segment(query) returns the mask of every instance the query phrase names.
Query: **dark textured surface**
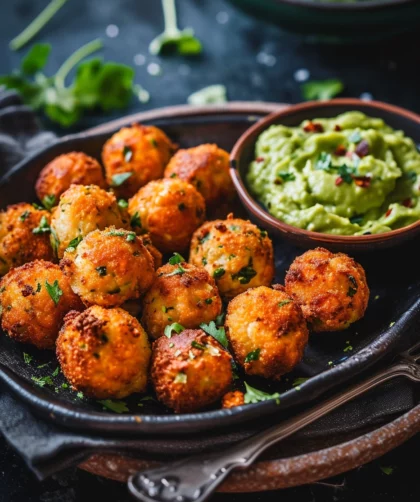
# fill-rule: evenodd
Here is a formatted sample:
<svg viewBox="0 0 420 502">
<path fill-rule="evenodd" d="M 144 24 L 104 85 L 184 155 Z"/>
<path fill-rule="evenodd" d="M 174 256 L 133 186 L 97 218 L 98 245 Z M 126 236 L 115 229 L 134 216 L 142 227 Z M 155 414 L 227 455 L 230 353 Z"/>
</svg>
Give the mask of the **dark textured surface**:
<svg viewBox="0 0 420 502">
<path fill-rule="evenodd" d="M 418 55 L 412 48 L 414 37 L 407 37 L 367 47 L 317 47 L 305 43 L 297 37 L 281 33 L 274 27 L 255 22 L 231 8 L 227 3 L 219 0 L 207 1 L 192 0 L 180 2 L 180 20 L 182 25 L 193 24 L 206 46 L 205 54 L 196 61 L 175 58 L 162 60 L 163 75 L 159 77 L 152 77 L 145 71 L 148 62 L 155 60 L 147 55 L 147 44 L 162 26 L 158 2 L 123 1 L 117 2 L 93 0 L 87 2 L 72 0 L 43 33 L 42 41 L 52 41 L 54 49 L 50 65 L 51 70 L 55 70 L 65 57 L 81 44 L 99 36 L 105 36 L 106 25 L 115 24 L 121 29 L 118 38 L 106 40 L 105 56 L 131 64 L 136 53 L 148 56 L 146 65 L 138 68 L 136 79 L 152 92 L 152 100 L 146 105 L 134 104 L 129 112 L 171 104 L 184 103 L 189 93 L 211 83 L 226 83 L 230 99 L 258 99 L 296 102 L 300 100 L 298 87 L 293 78 L 293 73 L 300 68 L 309 68 L 314 79 L 340 75 L 347 85 L 346 95 L 357 96 L 364 92 L 371 92 L 375 97 L 419 111 L 420 104 L 417 94 Z M 409 451 L 416 448 L 418 440 L 414 440 L 406 446 L 368 468 L 346 476 L 348 482 L 341 488 L 315 486 L 282 492 L 280 496 L 285 500 L 347 501 L 366 496 L 375 501 L 402 500 L 418 500 L 418 488 L 408 480 L 414 479 L 414 468 L 407 461 Z M 1 470 L 5 484 L 0 485 L 0 501 L 21 501 L 91 500 L 92 494 L 105 500 L 127 500 L 125 488 L 110 482 L 97 480 L 84 473 L 70 473 L 39 485 L 23 471 L 21 465 L 6 448 L 1 451 Z M 17 0 L 1 6 L 0 43 L 3 49 L 0 65 L 0 72 L 8 71 L 17 64 L 19 56 L 6 51 L 6 42 L 34 16 L 45 1 Z M 276 56 L 274 67 L 258 63 L 257 54 L 261 52 Z M 78 127 L 83 128 L 120 115 L 116 114 L 109 117 L 90 116 Z M 228 13 L 229 18 L 227 24 L 219 24 L 215 19 L 220 11 Z M 378 466 L 395 465 L 392 475 L 388 477 L 380 471 Z M 231 500 L 255 500 L 256 496 L 236 497 L 230 496 L 217 496 Z M 260 495 L 259 499 L 265 499 L 268 495 Z"/>
</svg>

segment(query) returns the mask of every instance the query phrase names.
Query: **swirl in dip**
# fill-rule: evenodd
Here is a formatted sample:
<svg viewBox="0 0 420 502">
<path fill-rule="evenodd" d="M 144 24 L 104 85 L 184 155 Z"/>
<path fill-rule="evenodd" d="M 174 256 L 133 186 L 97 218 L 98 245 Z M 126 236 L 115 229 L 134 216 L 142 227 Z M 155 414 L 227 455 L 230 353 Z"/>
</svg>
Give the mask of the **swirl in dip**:
<svg viewBox="0 0 420 502">
<path fill-rule="evenodd" d="M 274 217 L 290 225 L 317 232 L 341 235 L 362 235 L 386 232 L 409 225 L 420 219 L 420 154 L 412 139 L 386 125 L 383 120 L 369 117 L 360 112 L 352 111 L 333 118 L 304 121 L 299 127 L 271 126 L 260 135 L 256 144 L 255 160 L 250 164 L 247 180 L 250 190 Z"/>
</svg>

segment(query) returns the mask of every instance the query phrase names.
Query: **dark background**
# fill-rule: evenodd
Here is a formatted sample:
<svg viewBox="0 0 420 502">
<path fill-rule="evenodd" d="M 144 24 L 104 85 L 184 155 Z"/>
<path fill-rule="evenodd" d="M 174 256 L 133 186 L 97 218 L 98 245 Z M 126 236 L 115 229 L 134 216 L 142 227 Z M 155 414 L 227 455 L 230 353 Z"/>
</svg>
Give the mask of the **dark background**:
<svg viewBox="0 0 420 502">
<path fill-rule="evenodd" d="M 227 86 L 229 100 L 268 101 L 296 103 L 302 99 L 294 74 L 298 69 L 309 70 L 311 79 L 340 78 L 345 84 L 344 96 L 358 97 L 367 93 L 377 99 L 420 111 L 418 35 L 414 34 L 370 45 L 342 46 L 318 46 L 300 37 L 282 32 L 278 28 L 250 18 L 222 0 L 177 0 L 180 27 L 193 26 L 204 45 L 204 52 L 199 58 L 151 57 L 148 53 L 148 43 L 164 28 L 159 0 L 70 0 L 36 39 L 51 43 L 53 48 L 47 71 L 53 73 L 75 49 L 99 36 L 105 43 L 104 58 L 132 65 L 136 68 L 136 80 L 150 92 L 151 98 L 147 105 L 134 101 L 126 113 L 185 103 L 189 94 L 207 85 L 220 83 Z M 420 441 L 417 437 L 377 461 L 334 479 L 308 486 L 265 494 L 235 495 L 216 495 L 213 500 L 220 502 L 242 502 L 281 499 L 285 502 L 344 502 L 369 500 L 373 502 L 418 501 L 420 490 L 417 483 L 418 463 L 410 460 L 420 448 Z M 0 438 L 0 502 L 82 502 L 94 499 L 117 502 L 129 500 L 125 486 L 72 469 L 40 484 L 7 445 Z M 0 74 L 7 73 L 17 66 L 26 49 L 17 54 L 8 50 L 8 41 L 25 27 L 46 4 L 48 0 L 12 0 L 0 6 Z M 105 116 L 92 114 L 72 129 L 80 130 L 123 115 L 124 111 Z M 148 68 L 149 63 L 158 63 L 161 69 L 160 76 L 149 75 Z M 115 25 L 119 31 L 115 38 L 106 35 L 108 25 Z M 393 467 L 389 476 L 380 467 Z M 70 132 L 54 128 L 59 135 Z M 46 121 L 45 127 L 52 128 Z"/>
</svg>

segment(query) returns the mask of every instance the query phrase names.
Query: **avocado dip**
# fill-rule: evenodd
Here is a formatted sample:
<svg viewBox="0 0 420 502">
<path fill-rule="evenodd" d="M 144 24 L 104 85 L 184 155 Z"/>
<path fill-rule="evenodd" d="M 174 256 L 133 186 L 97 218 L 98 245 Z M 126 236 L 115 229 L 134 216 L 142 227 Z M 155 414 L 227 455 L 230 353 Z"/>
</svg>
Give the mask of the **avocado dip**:
<svg viewBox="0 0 420 502">
<path fill-rule="evenodd" d="M 271 126 L 260 135 L 256 143 L 255 160 L 250 164 L 247 180 L 249 189 L 274 217 L 290 225 L 316 232 L 341 235 L 363 235 L 381 233 L 409 225 L 420 219 L 420 155 L 412 139 L 386 125 L 381 119 L 369 117 L 360 112 L 352 111 L 333 118 L 304 121 L 299 127 Z"/>
</svg>

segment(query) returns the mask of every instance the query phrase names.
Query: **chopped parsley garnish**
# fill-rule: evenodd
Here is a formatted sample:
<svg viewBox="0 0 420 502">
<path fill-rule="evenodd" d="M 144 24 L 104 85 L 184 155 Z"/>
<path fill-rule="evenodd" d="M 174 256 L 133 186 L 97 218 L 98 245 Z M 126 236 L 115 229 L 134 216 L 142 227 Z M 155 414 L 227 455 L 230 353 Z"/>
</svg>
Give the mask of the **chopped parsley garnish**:
<svg viewBox="0 0 420 502">
<path fill-rule="evenodd" d="M 54 206 L 56 202 L 56 196 L 53 194 L 49 195 L 47 195 L 43 198 L 42 203 L 44 207 L 48 210 L 51 210 Z"/>
<path fill-rule="evenodd" d="M 244 395 L 244 404 L 256 403 L 269 400 L 274 399 L 276 400 L 276 404 L 280 404 L 280 395 L 277 393 L 269 394 L 252 387 L 244 381 L 246 392 Z"/>
<path fill-rule="evenodd" d="M 353 175 L 354 175 L 356 171 L 355 169 L 344 164 L 338 167 L 338 172 L 339 176 L 343 179 L 343 181 L 349 184 L 351 184 L 353 180 L 352 174 Z"/>
<path fill-rule="evenodd" d="M 257 273 L 253 268 L 252 264 L 253 266 L 252 258 L 250 258 L 248 266 L 241 268 L 238 273 L 234 274 L 231 276 L 233 280 L 237 280 L 242 284 L 248 284 L 252 279 L 254 277 L 258 274 Z"/>
<path fill-rule="evenodd" d="M 185 373 L 181 372 L 178 372 L 174 379 L 174 383 L 181 383 L 183 384 L 187 383 L 187 376 Z"/>
<path fill-rule="evenodd" d="M 40 377 L 36 377 L 32 376 L 31 378 L 38 386 L 43 387 L 46 385 L 54 386 L 54 383 L 51 377 L 49 376 Z"/>
<path fill-rule="evenodd" d="M 295 174 L 287 172 L 281 172 L 277 173 L 277 176 L 282 179 L 283 182 L 292 181 L 294 181 L 296 178 Z"/>
<path fill-rule="evenodd" d="M 387 466 L 380 466 L 381 471 L 385 474 L 387 475 L 391 475 L 393 472 L 393 467 Z"/>
<path fill-rule="evenodd" d="M 51 228 L 51 235 L 52 239 L 51 241 L 51 245 L 56 256 L 58 254 L 58 250 L 60 243 L 55 231 Z"/>
<path fill-rule="evenodd" d="M 278 307 L 280 307 L 280 308 L 292 302 L 293 301 L 289 299 L 285 299 L 287 300 L 284 300 L 278 303 Z"/>
<path fill-rule="evenodd" d="M 292 384 L 294 386 L 292 387 L 297 387 L 306 382 L 309 379 L 306 377 L 299 377 L 294 380 Z"/>
<path fill-rule="evenodd" d="M 19 217 L 19 220 L 23 222 L 27 219 L 30 215 L 31 214 L 29 210 L 24 211 Z"/>
<path fill-rule="evenodd" d="M 35 234 L 39 234 L 46 233 L 50 232 L 50 226 L 46 217 L 44 216 L 42 216 L 39 226 L 37 228 L 33 229 L 33 233 Z"/>
<path fill-rule="evenodd" d="M 124 172 L 126 173 L 121 173 L 113 175 L 112 178 L 112 186 L 117 187 L 122 185 L 126 180 L 130 178 L 133 174 L 132 172 Z"/>
<path fill-rule="evenodd" d="M 179 264 L 183 262 L 185 262 L 185 260 L 179 253 L 175 252 L 174 252 L 173 256 L 169 259 L 169 264 L 174 265 Z"/>
<path fill-rule="evenodd" d="M 142 227 L 141 222 L 141 220 L 138 212 L 136 211 L 134 215 L 131 218 L 130 223 L 133 228 L 137 227 L 141 228 Z"/>
<path fill-rule="evenodd" d="M 53 377 L 57 376 L 59 374 L 60 368 L 59 369 L 58 365 L 52 374 Z"/>
<path fill-rule="evenodd" d="M 223 311 L 221 314 L 216 317 L 215 322 L 217 326 L 223 326 L 224 324 L 225 317 L 225 313 Z"/>
<path fill-rule="evenodd" d="M 202 350 L 204 351 L 206 348 L 206 346 L 201 344 L 194 340 L 191 343 L 191 345 L 192 347 L 197 349 Z"/>
<path fill-rule="evenodd" d="M 127 201 L 124 199 L 119 199 L 118 202 L 118 206 L 122 209 L 126 209 L 128 206 L 128 201 Z"/>
<path fill-rule="evenodd" d="M 315 165 L 315 169 L 320 170 L 324 170 L 329 171 L 332 167 L 332 159 L 331 155 L 326 152 L 321 152 L 317 161 Z"/>
<path fill-rule="evenodd" d="M 228 342 L 225 331 L 224 327 L 217 327 L 214 321 L 211 321 L 209 324 L 201 323 L 200 326 L 201 329 L 214 338 L 225 348 L 229 347 L 228 346 Z"/>
<path fill-rule="evenodd" d="M 359 224 L 361 224 L 363 220 L 363 216 L 361 215 L 357 216 L 355 216 L 350 218 L 350 222 L 353 224 L 361 225 Z"/>
<path fill-rule="evenodd" d="M 23 353 L 23 357 L 24 361 L 26 364 L 30 364 L 33 358 L 33 356 L 28 354 L 24 352 Z"/>
<path fill-rule="evenodd" d="M 184 211 L 186 208 L 186 207 L 185 203 L 180 203 L 179 205 L 178 203 L 178 208 L 180 211 Z"/>
<path fill-rule="evenodd" d="M 358 285 L 356 279 L 351 275 L 348 276 L 351 286 L 349 286 L 349 288 L 347 292 L 347 296 L 352 297 L 356 294 L 358 289 Z"/>
<path fill-rule="evenodd" d="M 78 393 L 77 391 L 76 397 L 80 399 L 83 399 L 84 397 L 84 396 L 83 392 L 79 391 Z"/>
<path fill-rule="evenodd" d="M 209 305 L 210 304 L 212 304 L 213 300 L 212 298 L 207 298 L 206 300 L 205 298 L 205 303 Z"/>
<path fill-rule="evenodd" d="M 68 252 L 74 252 L 80 243 L 83 239 L 83 236 L 78 236 L 70 241 L 69 245 L 66 250 Z"/>
<path fill-rule="evenodd" d="M 64 384 L 61 384 L 61 388 L 64 389 L 66 389 L 70 386 L 66 383 L 62 383 Z"/>
<path fill-rule="evenodd" d="M 344 90 L 344 86 L 342 82 L 338 79 L 327 79 L 329 80 L 317 81 L 312 81 L 306 82 L 301 85 L 301 90 L 304 100 L 327 100 L 331 99 L 342 92 Z"/>
<path fill-rule="evenodd" d="M 185 328 L 180 324 L 176 322 L 169 325 L 167 325 L 164 330 L 164 334 L 167 338 L 171 338 L 172 334 L 173 330 L 174 331 L 178 334 L 182 332 Z"/>
<path fill-rule="evenodd" d="M 137 235 L 133 232 L 129 232 L 127 235 L 126 240 L 127 242 L 131 242 L 135 240 L 136 236 Z"/>
<path fill-rule="evenodd" d="M 355 131 L 349 136 L 348 140 L 349 142 L 357 144 L 358 143 L 362 140 L 362 138 L 359 131 Z"/>
<path fill-rule="evenodd" d="M 105 400 L 98 400 L 98 404 L 99 402 L 104 408 L 112 411 L 119 414 L 124 412 L 128 412 L 129 410 L 126 403 L 124 401 L 107 399 Z"/>
<path fill-rule="evenodd" d="M 179 266 L 172 272 L 167 274 L 163 274 L 167 277 L 169 277 L 177 275 L 181 275 L 187 272 L 186 268 L 185 270 L 181 265 L 177 265 Z"/>
<path fill-rule="evenodd" d="M 174 178 L 178 176 L 177 175 L 176 173 L 171 173 L 170 178 Z"/>
<path fill-rule="evenodd" d="M 222 277 L 225 273 L 225 269 L 222 267 L 218 267 L 220 268 L 215 269 L 213 273 L 213 277 L 217 279 L 218 278 Z"/>
<path fill-rule="evenodd" d="M 107 275 L 107 267 L 105 266 L 100 266 L 95 268 L 98 273 L 100 277 L 101 276 L 102 277 Z"/>
<path fill-rule="evenodd" d="M 260 356 L 261 349 L 259 348 L 258 348 L 253 351 L 249 352 L 246 356 L 244 361 L 245 363 L 249 363 L 253 361 L 258 361 Z"/>
<path fill-rule="evenodd" d="M 209 231 L 206 235 L 199 239 L 199 243 L 202 244 L 211 238 L 211 234 Z"/>
<path fill-rule="evenodd" d="M 44 207 L 37 203 L 32 203 L 32 207 L 33 207 L 37 210 L 44 210 Z"/>
<path fill-rule="evenodd" d="M 36 293 L 39 293 L 40 292 L 42 287 L 41 284 L 42 283 L 37 283 Z"/>
<path fill-rule="evenodd" d="M 130 146 L 125 145 L 123 148 L 123 155 L 125 162 L 129 162 L 132 158 L 133 154 L 133 152 Z"/>
<path fill-rule="evenodd" d="M 119 237 L 124 236 L 127 234 L 123 231 L 119 230 L 112 230 L 106 235 L 111 236 L 117 236 Z"/>
<path fill-rule="evenodd" d="M 174 307 L 170 307 L 162 306 L 162 308 L 161 309 L 163 313 L 166 313 L 170 311 L 170 310 L 174 310 Z"/>
<path fill-rule="evenodd" d="M 260 234 L 262 238 L 265 238 L 268 234 L 269 233 L 265 230 L 261 230 L 260 228 Z"/>
<path fill-rule="evenodd" d="M 348 345 L 343 349 L 343 353 L 344 352 L 352 351 L 353 349 L 353 347 L 348 343 L 350 342 L 346 342 Z"/>
<path fill-rule="evenodd" d="M 241 228 L 240 226 L 236 225 L 231 225 L 229 226 L 230 230 L 231 230 L 235 232 L 240 230 Z"/>
<path fill-rule="evenodd" d="M 55 304 L 56 305 L 57 305 L 59 301 L 61 296 L 63 295 L 63 291 L 60 289 L 58 281 L 56 279 L 52 285 L 47 281 L 45 281 L 45 286 L 48 293 Z"/>
</svg>

